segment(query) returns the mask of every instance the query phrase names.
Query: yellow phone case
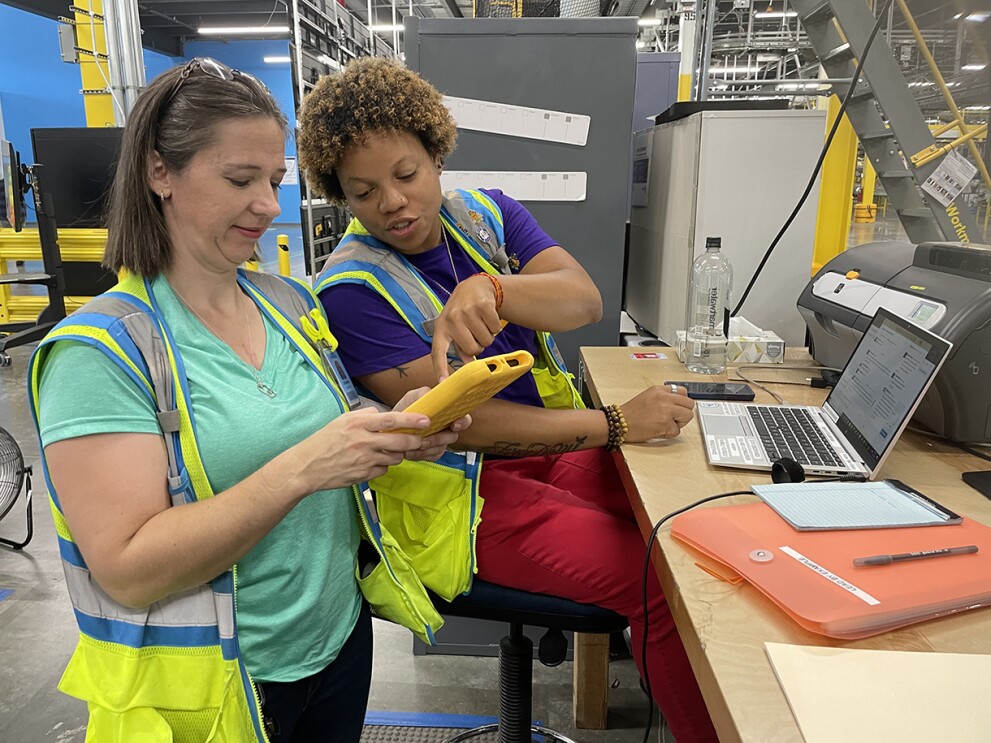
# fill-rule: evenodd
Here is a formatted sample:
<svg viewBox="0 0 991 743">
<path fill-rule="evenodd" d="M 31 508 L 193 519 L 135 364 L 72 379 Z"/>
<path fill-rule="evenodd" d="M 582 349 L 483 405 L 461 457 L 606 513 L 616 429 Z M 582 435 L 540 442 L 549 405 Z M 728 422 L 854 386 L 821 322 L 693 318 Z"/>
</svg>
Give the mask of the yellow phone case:
<svg viewBox="0 0 991 743">
<path fill-rule="evenodd" d="M 427 429 L 396 429 L 395 432 L 414 433 L 426 436 L 447 428 L 452 423 L 492 397 L 509 384 L 530 370 L 534 360 L 528 351 L 516 351 L 491 357 L 473 360 L 457 370 L 408 407 L 404 412 L 422 413 L 430 417 L 431 423 Z"/>
</svg>

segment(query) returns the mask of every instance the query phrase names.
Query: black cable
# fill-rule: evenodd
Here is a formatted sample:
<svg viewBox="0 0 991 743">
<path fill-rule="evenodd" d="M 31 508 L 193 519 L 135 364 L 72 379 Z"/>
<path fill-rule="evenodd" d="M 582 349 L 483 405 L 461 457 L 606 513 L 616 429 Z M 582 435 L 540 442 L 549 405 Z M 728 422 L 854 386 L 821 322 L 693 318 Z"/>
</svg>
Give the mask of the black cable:
<svg viewBox="0 0 991 743">
<path fill-rule="evenodd" d="M 738 495 L 753 495 L 751 490 L 729 492 L 706 497 L 691 503 L 666 515 L 655 524 L 646 543 L 646 551 L 643 565 L 642 584 L 643 628 L 641 650 L 641 664 L 644 686 L 648 699 L 648 716 L 645 728 L 643 743 L 647 743 L 652 725 L 654 704 L 647 662 L 647 636 L 649 623 L 647 589 L 649 573 L 651 566 L 651 551 L 655 542 L 660 527 L 671 518 L 702 504 L 722 498 Z"/>
<path fill-rule="evenodd" d="M 737 305 L 732 312 L 732 316 L 737 316 L 772 253 L 798 214 L 813 188 L 836 132 L 842 120 L 849 102 L 856 87 L 863 67 L 871 47 L 892 0 L 886 0 L 877 17 L 852 77 L 850 87 L 845 96 L 822 149 L 810 179 L 797 205 L 773 240 L 751 278 Z"/>
</svg>

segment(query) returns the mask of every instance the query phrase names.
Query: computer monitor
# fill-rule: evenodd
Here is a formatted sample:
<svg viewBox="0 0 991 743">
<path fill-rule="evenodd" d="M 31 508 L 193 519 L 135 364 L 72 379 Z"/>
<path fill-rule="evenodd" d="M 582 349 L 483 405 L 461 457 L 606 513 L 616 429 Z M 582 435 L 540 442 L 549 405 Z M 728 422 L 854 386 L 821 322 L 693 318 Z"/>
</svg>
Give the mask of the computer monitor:
<svg viewBox="0 0 991 743">
<path fill-rule="evenodd" d="M 104 213 L 109 186 L 114 177 L 120 150 L 122 128 L 34 128 L 31 132 L 35 163 L 43 166 L 45 189 L 52 198 L 57 228 L 95 228 L 104 226 Z"/>
<path fill-rule="evenodd" d="M 0 224 L 18 232 L 23 229 L 26 212 L 24 201 L 25 188 L 18 155 L 12 143 L 5 140 L 0 140 Z"/>
</svg>

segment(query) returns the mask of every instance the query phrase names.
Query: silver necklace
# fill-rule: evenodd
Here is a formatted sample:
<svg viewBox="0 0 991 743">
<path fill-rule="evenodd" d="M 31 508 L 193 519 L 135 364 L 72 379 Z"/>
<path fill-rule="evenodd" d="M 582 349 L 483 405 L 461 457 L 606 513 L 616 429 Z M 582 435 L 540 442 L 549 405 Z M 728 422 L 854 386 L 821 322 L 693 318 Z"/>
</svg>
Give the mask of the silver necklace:
<svg viewBox="0 0 991 743">
<path fill-rule="evenodd" d="M 263 381 L 257 368 L 257 359 L 254 353 L 249 324 L 247 306 L 242 301 L 242 306 L 246 339 L 246 348 L 249 358 L 247 365 L 253 377 L 260 392 L 270 398 L 276 397 L 277 393 Z M 223 345 L 243 364 L 244 360 L 234 352 L 232 348 L 216 330 L 206 321 L 176 289 L 172 287 L 173 291 L 180 300 L 184 308 L 192 312 L 207 329 L 220 340 Z"/>
<path fill-rule="evenodd" d="M 455 282 L 455 289 L 460 282 L 453 257 L 446 228 L 442 219 L 441 221 L 442 235 Z M 434 278 L 423 274 L 427 278 L 440 290 L 450 298 L 453 290 L 449 291 Z"/>
</svg>

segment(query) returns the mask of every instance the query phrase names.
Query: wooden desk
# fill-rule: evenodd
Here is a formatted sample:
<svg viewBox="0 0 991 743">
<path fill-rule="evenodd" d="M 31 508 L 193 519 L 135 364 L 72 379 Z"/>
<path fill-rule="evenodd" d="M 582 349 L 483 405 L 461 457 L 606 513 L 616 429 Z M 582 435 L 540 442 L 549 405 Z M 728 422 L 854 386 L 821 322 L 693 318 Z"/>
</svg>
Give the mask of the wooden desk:
<svg viewBox="0 0 991 743">
<path fill-rule="evenodd" d="M 730 585 L 705 573 L 695 563 L 706 559 L 671 539 L 668 523 L 660 531 L 653 560 L 721 741 L 742 741 L 755 743 L 802 742 L 802 738 L 764 651 L 764 641 L 861 648 L 991 654 L 991 607 L 963 613 L 857 641 L 838 641 L 805 631 L 749 584 Z M 625 446 L 617 460 L 644 535 L 649 534 L 652 524 L 674 510 L 704 496 L 744 489 L 755 483 L 770 482 L 769 474 L 708 466 L 697 422 L 693 420 L 676 440 Z M 885 465 L 881 476 L 898 478 L 966 516 L 991 525 L 991 502 L 960 481 L 962 471 L 990 469 L 991 465 L 952 446 L 906 432 Z M 651 383 L 707 377 L 689 374 L 670 348 L 584 348 L 580 349 L 584 381 L 595 404 L 624 403 Z M 789 403 L 820 404 L 827 391 L 806 386 L 779 384 L 771 387 Z M 668 360 L 634 360 L 630 353 L 647 350 L 669 354 Z M 748 502 L 748 497 L 722 499 L 708 507 Z M 757 402 L 774 402 L 767 394 L 757 389 Z M 794 371 L 791 378 L 803 379 L 802 371 Z M 756 379 L 767 379 L 762 372 L 753 374 Z M 726 380 L 725 374 L 710 380 Z"/>
</svg>

